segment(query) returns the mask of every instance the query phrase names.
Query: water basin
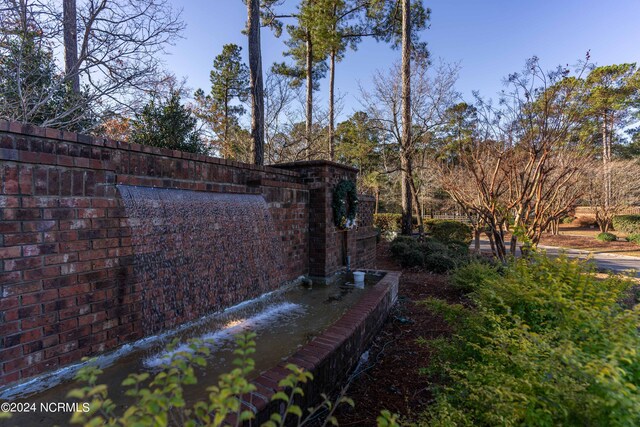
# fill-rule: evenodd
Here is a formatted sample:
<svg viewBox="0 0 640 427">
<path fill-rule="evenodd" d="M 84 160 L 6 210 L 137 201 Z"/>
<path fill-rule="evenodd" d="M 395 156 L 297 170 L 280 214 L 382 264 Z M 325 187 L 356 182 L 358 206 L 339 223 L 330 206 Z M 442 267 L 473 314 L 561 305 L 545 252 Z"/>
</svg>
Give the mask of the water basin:
<svg viewBox="0 0 640 427">
<path fill-rule="evenodd" d="M 255 371 L 250 375 L 250 380 L 290 356 L 339 319 L 355 304 L 363 298 L 382 277 L 385 273 L 370 273 L 365 276 L 366 285 L 363 290 L 353 286 L 353 278 L 350 274 L 334 285 L 315 285 L 310 288 L 299 284 L 295 284 L 244 303 L 218 314 L 205 317 L 168 333 L 142 340 L 119 352 L 99 358 L 95 362 L 103 365 L 104 373 L 98 382 L 107 384 L 111 397 L 118 406 L 118 413 L 122 413 L 130 403 L 121 391 L 120 383 L 132 372 L 156 372 L 173 356 L 166 349 L 166 344 L 175 338 L 184 344 L 190 337 L 213 341 L 207 367 L 198 373 L 198 384 L 185 387 L 185 398 L 190 402 L 202 399 L 206 396 L 205 388 L 216 383 L 219 375 L 232 369 L 234 335 L 249 330 L 256 333 Z M 33 380 L 21 385 L 0 390 L 0 398 L 18 402 L 34 403 L 39 407 L 40 403 L 71 401 L 65 398 L 68 392 L 80 384 L 70 379 L 74 370 L 68 368 L 53 375 Z M 1 426 L 52 425 L 68 425 L 69 413 L 45 413 L 38 411 L 34 413 L 15 414 L 11 420 L 0 422 Z M 185 350 L 179 344 L 177 350 Z"/>
</svg>

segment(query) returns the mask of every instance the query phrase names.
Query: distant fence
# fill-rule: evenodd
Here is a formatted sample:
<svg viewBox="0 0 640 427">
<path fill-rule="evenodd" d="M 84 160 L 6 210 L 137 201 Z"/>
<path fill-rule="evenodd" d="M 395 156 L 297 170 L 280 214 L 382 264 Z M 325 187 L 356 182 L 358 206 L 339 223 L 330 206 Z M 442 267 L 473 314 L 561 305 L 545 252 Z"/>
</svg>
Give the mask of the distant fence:
<svg viewBox="0 0 640 427">
<path fill-rule="evenodd" d="M 452 220 L 462 222 L 467 224 L 471 224 L 469 219 L 466 215 L 450 214 L 434 214 L 432 215 L 426 215 L 425 218 L 428 219 L 432 218 L 433 219 Z"/>
<path fill-rule="evenodd" d="M 575 216 L 595 216 L 595 208 L 587 206 L 582 206 L 575 209 Z M 617 215 L 640 215 L 640 207 L 628 207 L 628 208 L 621 210 Z"/>
</svg>

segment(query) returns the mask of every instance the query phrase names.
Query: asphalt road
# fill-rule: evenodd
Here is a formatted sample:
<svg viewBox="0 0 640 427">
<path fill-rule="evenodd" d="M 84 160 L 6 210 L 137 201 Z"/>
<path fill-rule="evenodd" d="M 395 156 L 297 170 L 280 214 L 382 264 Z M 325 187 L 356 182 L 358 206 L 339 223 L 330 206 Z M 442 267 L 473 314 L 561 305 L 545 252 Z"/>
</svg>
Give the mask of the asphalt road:
<svg viewBox="0 0 640 427">
<path fill-rule="evenodd" d="M 636 257 L 620 255 L 599 253 L 593 253 L 588 251 L 573 249 L 567 249 L 543 245 L 539 245 L 538 248 L 545 251 L 549 256 L 557 256 L 561 253 L 565 253 L 571 258 L 585 259 L 589 258 L 589 262 L 594 263 L 597 269 L 603 271 L 610 271 L 616 273 L 620 273 L 628 271 L 633 271 L 636 277 L 640 277 L 640 257 Z M 484 240 L 481 243 L 481 250 L 491 252 L 491 248 L 488 241 Z"/>
</svg>

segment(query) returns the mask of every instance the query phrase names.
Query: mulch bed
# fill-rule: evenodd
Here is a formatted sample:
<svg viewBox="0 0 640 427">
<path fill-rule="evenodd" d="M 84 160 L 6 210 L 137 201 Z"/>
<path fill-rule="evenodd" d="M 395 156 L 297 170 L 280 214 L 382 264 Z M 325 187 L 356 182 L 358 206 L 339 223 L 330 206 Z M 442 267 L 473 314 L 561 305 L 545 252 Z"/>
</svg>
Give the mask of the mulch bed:
<svg viewBox="0 0 640 427">
<path fill-rule="evenodd" d="M 391 259 L 387 243 L 379 243 L 376 268 L 390 270 L 404 270 L 400 280 L 398 299 L 381 331 L 375 338 L 369 351 L 369 363 L 362 373 L 353 380 L 346 394 L 355 401 L 355 408 L 342 407 L 337 416 L 340 426 L 376 426 L 376 418 L 383 408 L 413 420 L 421 413 L 432 398 L 429 379 L 418 371 L 429 364 L 431 351 L 428 344 L 420 344 L 416 341 L 421 338 L 428 340 L 450 333 L 450 330 L 442 318 L 429 312 L 419 302 L 429 297 L 435 297 L 454 302 L 460 301 L 461 295 L 448 285 L 446 276 L 431 273 L 414 269 L 403 269 Z"/>
<path fill-rule="evenodd" d="M 627 251 L 640 251 L 640 247 L 634 243 L 621 240 L 610 242 L 603 242 L 591 237 L 575 236 L 563 234 L 558 235 L 544 234 L 541 239 L 540 244 L 551 246 L 556 246 L 568 248 L 591 250 L 602 250 L 606 252 Z"/>
</svg>

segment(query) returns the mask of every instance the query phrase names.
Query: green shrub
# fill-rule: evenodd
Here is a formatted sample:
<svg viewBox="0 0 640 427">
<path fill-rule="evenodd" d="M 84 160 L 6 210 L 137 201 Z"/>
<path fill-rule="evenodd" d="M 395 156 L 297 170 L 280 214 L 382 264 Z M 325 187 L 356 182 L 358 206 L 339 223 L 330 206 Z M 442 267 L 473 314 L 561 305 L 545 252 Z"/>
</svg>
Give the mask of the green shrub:
<svg viewBox="0 0 640 427">
<path fill-rule="evenodd" d="M 429 219 L 425 221 L 425 232 L 430 236 L 442 242 L 448 242 L 455 241 L 464 242 L 468 244 L 471 242 L 472 236 L 472 231 L 471 227 L 464 223 L 452 220 L 447 220 Z"/>
<path fill-rule="evenodd" d="M 438 253 L 443 254 L 441 253 L 447 254 L 449 249 L 448 250 L 448 245 L 440 241 L 431 238 L 427 238 L 420 242 L 419 245 L 420 249 L 424 251 L 427 254 Z"/>
<path fill-rule="evenodd" d="M 458 268 L 454 271 L 451 277 L 451 284 L 455 287 L 466 293 L 470 292 L 481 286 L 485 286 L 488 281 L 496 280 L 501 276 L 497 267 L 485 262 L 474 261 Z"/>
<path fill-rule="evenodd" d="M 463 259 L 468 258 L 470 250 L 469 248 L 469 244 L 465 242 L 451 241 L 447 245 L 449 252 L 451 256 L 457 259 Z"/>
<path fill-rule="evenodd" d="M 390 243 L 390 249 L 393 256 L 400 262 L 403 267 L 423 267 L 431 271 L 438 273 L 443 273 L 448 271 L 465 262 L 468 258 L 468 246 L 463 243 L 454 241 L 447 244 L 432 238 L 427 238 L 421 241 L 416 238 L 408 236 L 398 236 Z"/>
<path fill-rule="evenodd" d="M 417 267 L 424 266 L 425 254 L 421 251 L 417 249 L 410 249 L 405 252 L 399 258 L 400 262 L 403 267 Z"/>
<path fill-rule="evenodd" d="M 440 274 L 448 272 L 456 267 L 456 261 L 447 254 L 445 253 L 431 253 L 424 256 L 423 263 L 424 267 L 428 270 Z"/>
<path fill-rule="evenodd" d="M 636 243 L 634 244 L 640 245 L 640 233 L 635 233 L 637 234 L 631 234 L 626 237 L 626 240 L 629 242 Z"/>
<path fill-rule="evenodd" d="M 575 218 L 572 216 L 569 216 L 562 218 L 561 223 L 564 224 L 569 224 L 573 222 Z"/>
<path fill-rule="evenodd" d="M 612 222 L 615 230 L 621 232 L 631 234 L 636 234 L 640 233 L 640 215 L 620 215 L 614 217 Z"/>
<path fill-rule="evenodd" d="M 619 426 L 640 426 L 640 344 L 640 306 L 626 311 L 619 303 L 634 284 L 620 277 L 611 276 L 603 280 L 598 279 L 584 263 L 563 257 L 551 259 L 534 253 L 528 259 L 520 259 L 505 267 L 502 275 L 489 268 L 471 264 L 453 275 L 459 286 L 476 289 L 469 296 L 472 303 L 465 306 L 432 299 L 424 302 L 430 309 L 441 314 L 454 330 L 450 338 L 441 338 L 433 348 L 437 350 L 431 359 L 427 372 L 441 376 L 434 404 L 429 407 L 424 425 L 443 425 Z"/>
<path fill-rule="evenodd" d="M 611 233 L 606 232 L 604 233 L 599 233 L 596 237 L 597 240 L 604 242 L 612 242 L 617 240 L 617 236 L 616 235 Z"/>
<path fill-rule="evenodd" d="M 401 214 L 385 213 L 374 214 L 374 226 L 380 229 L 382 233 L 388 232 L 399 231 L 401 228 Z"/>
</svg>

